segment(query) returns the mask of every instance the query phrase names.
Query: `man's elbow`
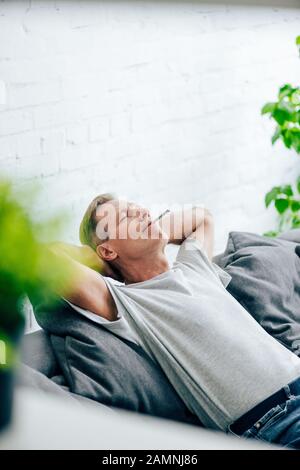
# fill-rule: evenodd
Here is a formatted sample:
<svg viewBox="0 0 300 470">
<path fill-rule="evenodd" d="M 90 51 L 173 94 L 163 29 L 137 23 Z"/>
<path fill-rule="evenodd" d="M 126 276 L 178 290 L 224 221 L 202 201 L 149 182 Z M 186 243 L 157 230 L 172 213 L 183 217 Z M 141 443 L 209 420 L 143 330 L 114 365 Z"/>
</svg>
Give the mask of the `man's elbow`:
<svg viewBox="0 0 300 470">
<path fill-rule="evenodd" d="M 195 214 L 196 212 L 196 227 L 198 227 L 203 224 L 208 225 L 212 225 L 213 223 L 213 216 L 211 212 L 206 208 L 202 206 L 196 206 L 195 209 L 196 209 Z"/>
<path fill-rule="evenodd" d="M 204 223 L 208 225 L 208 224 L 210 225 L 214 223 L 213 215 L 212 214 L 208 209 L 204 208 Z"/>
</svg>

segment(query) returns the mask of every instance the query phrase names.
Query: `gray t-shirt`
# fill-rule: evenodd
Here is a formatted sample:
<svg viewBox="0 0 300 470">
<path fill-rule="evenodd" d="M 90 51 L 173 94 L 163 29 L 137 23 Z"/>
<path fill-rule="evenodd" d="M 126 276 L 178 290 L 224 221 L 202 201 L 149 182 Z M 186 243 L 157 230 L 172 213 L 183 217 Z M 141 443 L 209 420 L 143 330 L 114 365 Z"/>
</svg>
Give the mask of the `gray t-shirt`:
<svg viewBox="0 0 300 470">
<path fill-rule="evenodd" d="M 171 383 L 187 406 L 207 427 L 226 430 L 228 425 L 266 398 L 291 381 L 300 376 L 300 359 L 269 335 L 233 297 L 226 291 L 226 287 L 231 278 L 227 273 L 210 261 L 197 240 L 188 237 L 181 245 L 172 268 L 146 281 L 125 285 L 108 278 L 104 279 L 116 303 L 118 311 L 118 320 L 111 322 L 73 305 L 76 310 L 100 323 L 120 336 L 140 344 L 160 365 Z"/>
</svg>

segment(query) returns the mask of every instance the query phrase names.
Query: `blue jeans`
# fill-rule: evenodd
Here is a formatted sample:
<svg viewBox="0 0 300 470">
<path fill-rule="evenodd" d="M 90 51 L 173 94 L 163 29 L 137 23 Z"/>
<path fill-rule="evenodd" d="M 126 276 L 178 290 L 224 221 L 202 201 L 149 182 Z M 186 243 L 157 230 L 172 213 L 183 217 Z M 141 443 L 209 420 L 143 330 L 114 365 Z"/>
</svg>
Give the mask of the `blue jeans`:
<svg viewBox="0 0 300 470">
<path fill-rule="evenodd" d="M 294 396 L 290 394 L 288 384 L 285 388 L 287 395 L 287 401 L 271 409 L 240 436 L 249 439 L 255 439 L 270 443 L 276 444 L 280 446 L 295 449 L 300 449 L 300 396 Z M 235 435 L 229 426 L 228 432 Z"/>
</svg>

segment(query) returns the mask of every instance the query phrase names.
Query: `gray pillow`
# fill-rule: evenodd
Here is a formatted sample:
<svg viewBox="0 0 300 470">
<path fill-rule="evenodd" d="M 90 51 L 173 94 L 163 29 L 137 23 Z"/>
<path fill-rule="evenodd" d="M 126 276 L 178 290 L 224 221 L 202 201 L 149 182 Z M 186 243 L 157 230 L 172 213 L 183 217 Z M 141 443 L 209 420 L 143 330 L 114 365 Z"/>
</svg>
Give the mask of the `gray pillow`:
<svg viewBox="0 0 300 470">
<path fill-rule="evenodd" d="M 222 257 L 219 261 L 219 265 L 233 277 L 227 289 L 261 325 L 265 330 L 294 353 L 300 356 L 300 259 L 298 255 L 300 245 L 294 242 L 276 238 L 269 238 L 250 233 L 238 232 L 230 232 L 226 249 Z"/>
<path fill-rule="evenodd" d="M 122 340 L 117 336 L 103 327 L 78 314 L 64 301 L 58 298 L 55 305 L 48 303 L 46 299 L 31 299 L 34 306 L 36 320 L 42 328 L 48 332 L 58 362 L 71 392 L 97 401 L 109 406 L 116 407 L 190 423 L 201 425 L 199 419 L 189 411 L 170 383 L 159 365 L 140 347 L 130 341 Z"/>
<path fill-rule="evenodd" d="M 60 373 L 59 367 L 52 347 L 49 335 L 43 330 L 39 330 L 32 333 L 25 334 L 22 340 L 21 349 L 21 358 L 22 362 L 37 371 L 50 378 Z"/>
</svg>

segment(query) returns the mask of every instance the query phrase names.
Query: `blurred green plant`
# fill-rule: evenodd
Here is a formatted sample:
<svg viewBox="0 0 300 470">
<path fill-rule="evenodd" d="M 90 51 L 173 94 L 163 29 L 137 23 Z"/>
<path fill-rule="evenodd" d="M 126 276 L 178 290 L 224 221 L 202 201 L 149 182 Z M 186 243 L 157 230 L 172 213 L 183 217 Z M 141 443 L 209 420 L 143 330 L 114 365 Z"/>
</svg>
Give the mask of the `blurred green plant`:
<svg viewBox="0 0 300 470">
<path fill-rule="evenodd" d="M 278 140 L 282 141 L 286 148 L 294 150 L 298 154 L 300 154 L 300 87 L 295 87 L 290 84 L 285 84 L 279 90 L 276 102 L 267 102 L 261 110 L 261 114 L 267 115 L 276 122 L 276 127 L 271 140 L 273 146 Z M 284 231 L 293 228 L 300 228 L 300 176 L 294 185 L 288 184 L 280 186 L 275 186 L 265 195 L 265 204 L 267 208 L 272 205 L 276 209 L 278 216 L 278 221 L 276 229 L 265 233 L 266 236 L 275 236 Z M 300 51 L 300 36 L 297 36 L 296 43 Z"/>
<path fill-rule="evenodd" d="M 23 298 L 26 293 L 36 305 L 45 301 L 49 304 L 57 300 L 56 292 L 64 292 L 71 288 L 73 280 L 71 270 L 61 257 L 58 257 L 46 241 L 50 242 L 54 235 L 57 236 L 58 232 L 66 218 L 62 216 L 54 218 L 45 217 L 41 222 L 34 220 L 32 207 L 37 195 L 36 190 L 22 191 L 16 191 L 11 183 L 0 178 L 0 398 L 0 431 L 10 423 L 13 401 L 14 371 L 18 360 L 20 339 L 24 329 Z"/>
<path fill-rule="evenodd" d="M 23 297 L 25 293 L 35 297 L 44 296 L 51 297 L 60 285 L 67 280 L 69 274 L 59 259 L 53 255 L 44 242 L 45 238 L 51 238 L 60 230 L 63 221 L 62 217 L 48 219 L 42 222 L 34 221 L 31 215 L 32 210 L 30 206 L 36 196 L 36 191 L 16 192 L 9 181 L 0 179 L 0 339 L 9 337 L 13 340 L 18 336 L 24 325 L 24 319 L 21 306 Z"/>
</svg>

